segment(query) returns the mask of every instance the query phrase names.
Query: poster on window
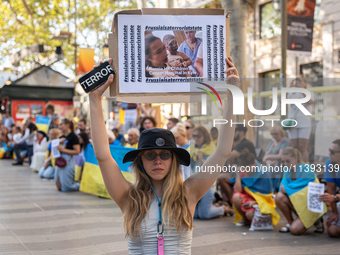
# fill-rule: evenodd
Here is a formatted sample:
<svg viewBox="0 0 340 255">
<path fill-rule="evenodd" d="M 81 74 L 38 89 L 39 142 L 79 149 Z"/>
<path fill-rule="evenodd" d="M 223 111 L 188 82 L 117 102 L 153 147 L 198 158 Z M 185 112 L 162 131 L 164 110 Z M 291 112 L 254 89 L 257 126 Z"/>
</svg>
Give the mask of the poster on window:
<svg viewBox="0 0 340 255">
<path fill-rule="evenodd" d="M 226 19 L 224 15 L 146 15 L 118 15 L 118 49 L 119 93 L 175 93 L 190 92 L 190 82 L 198 82 L 203 81 L 203 78 L 215 79 L 224 78 L 225 59 Z"/>
<path fill-rule="evenodd" d="M 311 56 L 312 48 L 313 36 L 314 14 L 315 4 L 315 0 L 289 0 L 287 3 L 287 41 L 288 45 L 287 52 L 288 55 L 299 56 Z"/>
</svg>

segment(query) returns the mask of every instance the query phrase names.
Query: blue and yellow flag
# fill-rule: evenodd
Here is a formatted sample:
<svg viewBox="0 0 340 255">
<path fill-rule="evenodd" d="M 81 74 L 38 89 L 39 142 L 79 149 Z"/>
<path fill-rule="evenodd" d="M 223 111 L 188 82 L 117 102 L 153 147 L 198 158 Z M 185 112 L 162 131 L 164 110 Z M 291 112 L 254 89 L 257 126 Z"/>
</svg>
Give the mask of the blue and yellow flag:
<svg viewBox="0 0 340 255">
<path fill-rule="evenodd" d="M 247 177 L 241 179 L 242 186 L 248 194 L 252 196 L 258 204 L 260 212 L 263 214 L 271 214 L 272 220 L 274 227 L 278 223 L 280 219 L 280 215 L 276 211 L 276 206 L 275 202 L 273 198 L 273 188 L 271 180 L 269 174 L 266 172 L 262 172 L 261 164 L 257 163 L 257 169 L 255 173 Z M 242 217 L 234 207 L 235 211 L 235 222 L 241 221 Z"/>
<path fill-rule="evenodd" d="M 48 128 L 50 124 L 51 120 L 51 118 L 46 116 L 38 115 L 36 118 L 36 125 L 38 129 L 46 133 L 48 132 Z"/>
<path fill-rule="evenodd" d="M 108 193 L 105 187 L 101 172 L 96 158 L 92 144 L 88 144 L 84 152 L 85 164 L 84 162 L 82 178 L 80 187 L 80 191 L 90 193 L 98 196 L 107 198 L 111 198 Z M 112 156 L 117 163 L 123 175 L 128 181 L 133 182 L 133 173 L 129 172 L 128 166 L 132 163 L 122 163 L 124 155 L 128 152 L 136 149 L 131 148 L 127 148 L 122 146 L 118 146 L 110 145 L 110 151 Z"/>
<path fill-rule="evenodd" d="M 0 147 L 0 160 L 2 158 L 8 149 L 7 144 L 3 142 L 1 142 Z"/>
<path fill-rule="evenodd" d="M 79 154 L 80 155 L 75 155 L 73 156 L 75 163 L 75 170 L 74 179 L 75 181 L 79 181 L 80 180 L 81 170 L 83 169 L 84 163 L 84 159 L 83 155 Z"/>
<path fill-rule="evenodd" d="M 311 182 L 319 183 L 318 177 L 316 178 L 315 174 L 312 170 L 309 165 L 298 164 L 298 166 L 295 172 L 296 176 L 296 180 L 294 181 L 292 180 L 290 171 L 285 171 L 281 183 L 283 185 L 284 189 L 290 200 L 298 216 L 302 222 L 305 228 L 307 229 L 313 225 L 323 214 L 327 212 L 326 204 L 324 204 L 324 213 L 317 213 L 309 211 L 307 206 L 308 204 L 307 198 L 308 190 L 308 183 Z"/>
</svg>

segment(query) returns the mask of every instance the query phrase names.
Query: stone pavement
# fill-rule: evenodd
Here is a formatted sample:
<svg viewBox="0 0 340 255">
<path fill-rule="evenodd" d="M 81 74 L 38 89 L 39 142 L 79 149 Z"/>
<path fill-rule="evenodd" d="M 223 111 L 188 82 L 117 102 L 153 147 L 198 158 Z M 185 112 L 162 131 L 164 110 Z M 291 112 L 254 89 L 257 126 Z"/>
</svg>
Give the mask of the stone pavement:
<svg viewBox="0 0 340 255">
<path fill-rule="evenodd" d="M 45 255 L 56 254 L 60 255 L 85 254 L 93 255 L 108 254 L 114 255 L 128 254 L 126 241 L 122 228 L 122 219 L 120 210 L 112 200 L 104 199 L 80 192 L 61 193 L 56 190 L 53 180 L 43 180 L 30 170 L 27 165 L 13 167 L 10 160 L 0 160 L 0 254 L 24 255 L 28 254 Z M 193 234 L 192 255 L 210 254 L 262 254 L 340 254 L 340 239 L 331 239 L 325 234 L 313 234 L 313 227 L 305 235 L 297 237 L 287 234 L 278 233 L 278 229 L 286 223 L 283 218 L 274 231 L 256 232 L 251 232 L 245 227 L 236 227 L 231 216 L 207 221 L 198 220 L 194 221 L 195 228 Z"/>
</svg>

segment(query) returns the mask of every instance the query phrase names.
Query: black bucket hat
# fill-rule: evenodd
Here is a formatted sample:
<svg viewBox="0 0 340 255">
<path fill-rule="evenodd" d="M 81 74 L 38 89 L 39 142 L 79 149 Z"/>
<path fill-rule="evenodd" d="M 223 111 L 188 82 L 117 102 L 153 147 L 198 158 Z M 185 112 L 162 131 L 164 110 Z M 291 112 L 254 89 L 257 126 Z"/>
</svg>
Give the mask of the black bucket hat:
<svg viewBox="0 0 340 255">
<path fill-rule="evenodd" d="M 159 128 L 150 128 L 152 129 L 147 129 L 142 132 L 139 138 L 138 145 L 138 149 L 126 153 L 123 159 L 123 163 L 129 162 L 135 160 L 139 152 L 146 150 L 159 149 L 168 150 L 172 151 L 176 153 L 179 159 L 179 163 L 186 166 L 190 165 L 190 155 L 188 151 L 184 149 L 176 147 L 175 137 L 171 131 Z"/>
</svg>

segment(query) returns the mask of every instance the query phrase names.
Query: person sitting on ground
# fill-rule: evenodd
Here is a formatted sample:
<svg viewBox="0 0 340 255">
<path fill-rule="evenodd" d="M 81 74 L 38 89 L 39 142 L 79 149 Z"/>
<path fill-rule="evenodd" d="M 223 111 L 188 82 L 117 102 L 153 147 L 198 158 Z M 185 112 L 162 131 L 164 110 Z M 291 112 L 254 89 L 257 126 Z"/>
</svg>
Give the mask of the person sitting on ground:
<svg viewBox="0 0 340 255">
<path fill-rule="evenodd" d="M 270 133 L 272 137 L 272 139 L 267 146 L 265 154 L 262 160 L 266 165 L 271 166 L 276 166 L 280 164 L 281 163 L 282 153 L 285 148 L 290 147 L 290 141 L 285 136 L 285 132 L 280 126 L 276 125 L 273 125 L 275 126 L 271 128 Z"/>
<path fill-rule="evenodd" d="M 18 143 L 19 141 L 22 137 L 21 128 L 19 126 L 15 126 L 13 137 L 13 141 L 14 143 Z"/>
<path fill-rule="evenodd" d="M 59 118 L 57 114 L 55 114 L 55 108 L 53 104 L 48 103 L 46 106 L 46 113 L 47 117 L 50 117 L 51 119 L 48 129 L 49 130 L 54 128 L 58 128 L 59 124 Z"/>
<path fill-rule="evenodd" d="M 8 159 L 12 158 L 13 148 L 14 141 L 13 140 L 13 136 L 15 135 L 16 131 L 15 132 L 16 127 L 13 123 L 11 126 L 11 128 L 8 133 L 7 136 L 8 137 L 7 148 L 4 148 L 5 147 L 5 143 L 2 144 L 3 146 L 4 154 L 2 158 L 8 158 Z M 20 133 L 20 137 L 19 137 L 15 140 L 19 140 L 22 137 L 21 130 L 18 132 Z"/>
<path fill-rule="evenodd" d="M 9 140 L 8 143 L 8 147 L 11 147 L 13 142 L 13 135 L 14 135 L 16 131 L 15 130 L 16 126 L 13 124 L 12 124 L 10 129 L 8 135 L 7 135 Z M 20 131 L 21 133 L 21 130 Z"/>
<path fill-rule="evenodd" d="M 256 155 L 255 148 L 254 144 L 252 142 L 245 138 L 247 130 L 247 127 L 241 124 L 237 124 L 235 130 L 233 149 L 225 165 L 227 166 L 232 165 L 234 164 L 236 159 L 240 156 L 242 151 L 246 148 L 254 155 Z M 218 178 L 218 182 L 221 188 L 224 201 L 229 203 L 230 204 L 232 199 L 233 193 L 234 176 L 232 174 L 227 176 L 226 178 L 224 173 Z"/>
<path fill-rule="evenodd" d="M 236 226 L 241 226 L 250 225 L 251 222 L 254 216 L 255 209 L 253 205 L 257 204 L 261 213 L 264 214 L 271 214 L 273 225 L 276 225 L 279 221 L 280 217 L 275 210 L 276 206 L 273 197 L 273 188 L 267 172 L 263 172 L 260 164 L 256 162 L 254 154 L 249 152 L 248 148 L 244 148 L 237 160 L 238 171 L 236 177 L 232 202 L 236 210 L 236 219 L 235 217 Z"/>
<path fill-rule="evenodd" d="M 60 152 L 61 156 L 67 164 L 64 166 L 58 165 L 58 159 L 56 160 L 56 164 L 54 180 L 59 191 L 79 191 L 80 184 L 74 180 L 75 172 L 75 164 L 73 156 L 80 154 L 80 149 L 79 140 L 77 136 L 74 132 L 74 128 L 73 123 L 71 120 L 64 118 L 60 123 L 60 128 L 64 135 L 60 137 L 60 145 L 57 146 L 57 148 Z"/>
<path fill-rule="evenodd" d="M 264 164 L 268 167 L 272 166 L 273 167 L 278 166 L 282 163 L 281 156 L 282 158 L 282 153 L 284 149 L 290 146 L 290 140 L 285 137 L 285 132 L 280 126 L 276 125 L 273 126 L 270 131 L 272 138 L 267 147 L 266 150 L 265 154 L 262 160 Z M 277 172 L 270 171 L 270 175 L 272 180 L 274 190 L 278 190 L 282 174 L 281 172 Z"/>
<path fill-rule="evenodd" d="M 174 135 L 176 142 L 177 147 L 187 150 L 190 145 L 190 144 L 186 137 L 186 130 L 184 124 L 180 123 L 177 123 L 175 127 L 174 127 L 170 130 Z M 191 173 L 191 167 L 189 166 L 180 165 L 180 169 L 182 173 L 183 182 L 184 181 L 189 177 Z"/>
<path fill-rule="evenodd" d="M 57 128 L 53 128 L 49 130 L 49 133 L 50 143 L 49 143 L 45 159 L 43 166 L 41 167 L 38 173 L 38 174 L 41 178 L 52 179 L 54 178 L 55 166 L 55 159 L 52 158 L 52 156 L 51 149 L 52 151 L 51 145 L 51 141 L 59 138 L 61 134 L 59 129 Z"/>
<path fill-rule="evenodd" d="M 82 132 L 86 132 L 86 131 L 88 128 L 86 122 L 86 120 L 84 119 L 80 119 L 82 120 L 79 120 L 77 124 L 78 126 L 77 130 L 75 132 L 77 135 Z"/>
<path fill-rule="evenodd" d="M 124 146 L 126 143 L 125 139 L 123 134 L 120 134 L 119 129 L 115 128 L 113 129 L 112 130 L 112 131 L 114 134 L 116 138 L 114 141 L 113 145 L 120 145 Z"/>
<path fill-rule="evenodd" d="M 77 135 L 77 136 L 79 140 L 80 149 L 80 153 L 78 155 L 74 155 L 75 167 L 75 181 L 80 182 L 82 176 L 84 164 L 85 162 L 84 150 L 85 151 L 87 146 L 90 142 L 89 141 L 88 135 L 85 133 L 83 132 Z"/>
<path fill-rule="evenodd" d="M 193 121 L 189 119 L 187 119 L 184 123 L 186 130 L 187 138 L 189 141 L 193 139 L 192 136 L 192 131 L 195 127 L 195 125 Z"/>
<path fill-rule="evenodd" d="M 218 134 L 218 129 L 216 127 L 212 127 L 210 131 L 210 136 L 211 134 L 212 141 L 215 145 L 216 146 L 217 146 Z"/>
<path fill-rule="evenodd" d="M 111 130 L 106 129 L 107 134 L 108 136 L 109 144 L 112 145 L 113 145 L 116 138 L 114 134 Z"/>
<path fill-rule="evenodd" d="M 140 134 L 139 130 L 135 128 L 130 128 L 127 133 L 128 135 L 128 140 L 126 145 L 125 146 L 125 147 L 134 148 L 138 148 L 138 141 Z"/>
<path fill-rule="evenodd" d="M 89 139 L 89 142 L 92 144 L 91 130 L 89 127 L 88 129 L 86 129 L 85 133 L 86 133 Z"/>
<path fill-rule="evenodd" d="M 180 121 L 176 118 L 170 118 L 168 119 L 167 128 L 169 130 L 170 130 Z"/>
<path fill-rule="evenodd" d="M 15 121 L 14 121 L 13 117 L 11 117 L 9 112 L 7 110 L 5 116 L 2 121 L 5 128 L 6 127 L 9 131 L 11 127 L 11 125 L 15 125 Z"/>
<path fill-rule="evenodd" d="M 156 126 L 156 122 L 154 118 L 150 116 L 147 116 L 143 118 L 140 123 L 140 130 L 139 128 L 140 133 L 146 129 L 153 128 L 157 127 Z"/>
<path fill-rule="evenodd" d="M 193 137 L 195 141 L 188 149 L 190 153 L 191 159 L 191 168 L 193 173 L 196 173 L 198 168 L 200 168 L 208 158 L 209 156 L 213 154 L 217 147 L 211 142 L 211 138 L 206 128 L 202 126 L 198 126 L 193 131 Z M 213 205 L 215 195 L 213 185 L 208 191 L 201 199 L 197 205 L 195 211 L 194 218 L 205 219 L 210 219 L 222 216 L 227 214 L 232 215 L 233 211 L 230 206 L 226 205 L 222 205 L 221 207 Z"/>
<path fill-rule="evenodd" d="M 30 166 L 33 172 L 39 173 L 38 172 L 44 164 L 48 147 L 50 142 L 49 143 L 49 138 L 46 133 L 40 130 L 38 130 L 36 134 L 36 137 L 34 149 L 34 153 L 32 158 L 32 162 Z"/>
<path fill-rule="evenodd" d="M 3 142 L 4 146 L 8 146 L 7 145 L 9 141 L 9 136 L 8 138 L 9 130 L 6 128 L 8 127 L 3 126 L 3 127 L 0 131 L 0 144 L 2 144 Z"/>
<path fill-rule="evenodd" d="M 324 230 L 322 218 L 323 213 L 317 213 L 309 211 L 307 207 L 307 198 L 308 182 L 319 182 L 315 175 L 315 173 L 308 164 L 303 163 L 300 152 L 296 148 L 288 147 L 283 150 L 282 156 L 282 160 L 285 166 L 279 192 L 276 194 L 275 199 L 276 204 L 287 220 L 287 225 L 279 230 L 284 233 L 290 232 L 294 235 L 300 235 L 307 231 L 313 224 L 316 228 L 315 233 L 322 233 Z M 292 212 L 296 213 L 297 218 L 293 219 Z M 326 207 L 324 204 L 324 214 L 326 211 Z"/>
<path fill-rule="evenodd" d="M 336 187 L 340 188 L 340 139 L 336 139 L 338 140 L 333 141 L 331 146 L 329 150 L 329 157 L 326 162 L 326 166 L 324 174 L 324 179 L 327 183 L 327 192 L 324 194 L 319 196 L 319 200 L 322 202 L 329 203 L 331 204 L 332 214 L 328 217 L 327 224 L 327 232 L 330 237 L 340 237 L 340 194 L 336 194 Z"/>
<path fill-rule="evenodd" d="M 10 154 L 10 147 L 9 149 L 8 145 L 10 142 L 8 134 L 9 134 L 8 130 L 4 125 L 0 131 L 0 158 L 8 158 Z"/>
<path fill-rule="evenodd" d="M 13 165 L 22 165 L 23 161 L 20 155 L 20 150 L 26 150 L 29 163 L 30 165 L 31 163 L 31 157 L 33 154 L 33 146 L 34 142 L 35 132 L 37 129 L 36 125 L 30 122 L 25 130 L 25 134 L 17 141 L 19 142 L 14 142 L 13 151 L 14 151 L 16 156 L 17 162 L 12 164 Z"/>
</svg>

